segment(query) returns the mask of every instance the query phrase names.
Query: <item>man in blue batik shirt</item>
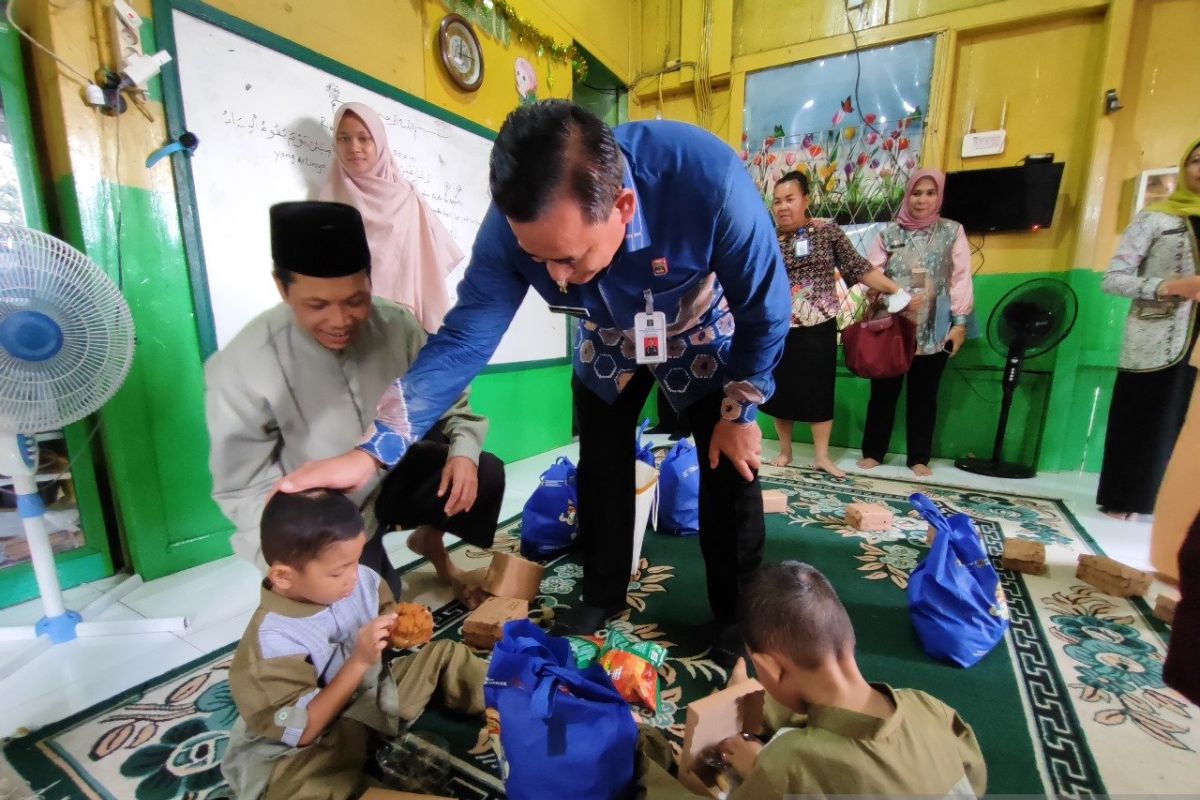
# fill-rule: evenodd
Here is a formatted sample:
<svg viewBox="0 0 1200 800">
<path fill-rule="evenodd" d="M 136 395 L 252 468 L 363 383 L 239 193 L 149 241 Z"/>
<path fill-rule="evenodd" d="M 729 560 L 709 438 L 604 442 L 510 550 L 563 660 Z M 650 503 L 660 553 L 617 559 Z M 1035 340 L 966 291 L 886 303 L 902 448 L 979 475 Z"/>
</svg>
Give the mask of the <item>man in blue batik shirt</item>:
<svg viewBox="0 0 1200 800">
<path fill-rule="evenodd" d="M 780 357 L 791 317 L 788 285 L 772 222 L 743 165 L 729 146 L 699 128 L 666 121 L 631 123 L 612 130 L 585 109 L 554 99 L 512 111 L 501 128 L 490 159 L 492 205 L 479 230 L 456 304 L 406 375 L 391 387 L 378 406 L 376 424 L 358 448 L 343 456 L 305 465 L 282 482 L 284 492 L 316 486 L 351 489 L 397 461 L 438 419 L 489 360 L 531 285 L 556 311 L 578 317 L 572 385 L 580 439 L 578 520 L 585 572 L 582 605 L 560 617 L 559 633 L 592 632 L 625 608 L 634 519 L 634 429 L 645 400 L 657 380 L 674 408 L 688 411 L 701 456 L 700 543 L 706 566 L 709 601 L 715 618 L 714 655 L 726 661 L 740 648 L 735 622 L 739 589 L 759 567 L 765 537 L 759 480 L 761 433 L 755 421 L 758 406 L 773 392 L 772 370 Z M 635 316 L 651 310 L 664 314 L 667 331 L 656 343 L 667 359 L 657 364 L 637 354 Z"/>
</svg>

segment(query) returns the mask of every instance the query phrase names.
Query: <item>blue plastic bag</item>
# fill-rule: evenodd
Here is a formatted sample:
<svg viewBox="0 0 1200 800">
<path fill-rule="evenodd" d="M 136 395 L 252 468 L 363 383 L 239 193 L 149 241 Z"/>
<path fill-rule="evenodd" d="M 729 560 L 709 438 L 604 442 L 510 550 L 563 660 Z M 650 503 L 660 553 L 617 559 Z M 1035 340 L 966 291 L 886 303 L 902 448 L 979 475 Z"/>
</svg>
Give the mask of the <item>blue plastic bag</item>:
<svg viewBox="0 0 1200 800">
<path fill-rule="evenodd" d="M 699 530 L 699 501 L 700 475 L 697 452 L 689 440 L 683 439 L 676 443 L 660 465 L 659 500 L 656 529 L 660 533 L 683 536 L 697 534 Z"/>
<path fill-rule="evenodd" d="M 636 449 L 636 459 L 642 461 L 652 467 L 656 467 L 656 461 L 652 442 L 647 441 L 643 442 L 643 436 L 646 430 L 650 425 L 650 420 L 647 418 L 642 421 L 637 430 L 635 443 Z"/>
<path fill-rule="evenodd" d="M 545 559 L 566 551 L 571 547 L 577 535 L 577 505 L 576 468 L 568 458 L 561 457 L 540 476 L 539 484 L 527 501 L 522 512 L 521 543 L 520 550 L 523 557 L 534 559 Z"/>
<path fill-rule="evenodd" d="M 998 576 L 968 516 L 956 513 L 947 519 L 926 496 L 918 493 L 910 496 L 910 502 L 937 531 L 927 558 L 910 575 L 907 594 L 912 622 L 922 646 L 929 656 L 969 668 L 983 658 L 1003 637 L 1008 625 L 1008 607 Z"/>
<path fill-rule="evenodd" d="M 543 800 L 547 798 L 586 798 L 590 800 L 618 800 L 628 796 L 634 784 L 638 733 L 627 703 L 615 689 L 607 673 L 598 664 L 578 670 L 567 639 L 548 636 L 527 619 L 507 623 L 491 657 L 483 693 L 490 727 L 498 728 L 502 774 L 509 800 Z"/>
</svg>

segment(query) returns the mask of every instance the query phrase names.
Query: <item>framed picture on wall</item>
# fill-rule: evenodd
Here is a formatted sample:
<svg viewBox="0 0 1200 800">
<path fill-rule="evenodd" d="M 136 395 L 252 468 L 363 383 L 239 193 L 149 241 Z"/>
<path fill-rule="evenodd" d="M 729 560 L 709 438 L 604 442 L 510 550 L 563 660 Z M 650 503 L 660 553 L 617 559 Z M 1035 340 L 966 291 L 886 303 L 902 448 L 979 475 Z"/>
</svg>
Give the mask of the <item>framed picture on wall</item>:
<svg viewBox="0 0 1200 800">
<path fill-rule="evenodd" d="M 1164 168 L 1147 170 L 1140 173 L 1135 182 L 1135 194 L 1132 214 L 1136 215 L 1148 204 L 1167 199 L 1175 189 L 1177 184 L 1178 170 L 1177 166 Z"/>
</svg>

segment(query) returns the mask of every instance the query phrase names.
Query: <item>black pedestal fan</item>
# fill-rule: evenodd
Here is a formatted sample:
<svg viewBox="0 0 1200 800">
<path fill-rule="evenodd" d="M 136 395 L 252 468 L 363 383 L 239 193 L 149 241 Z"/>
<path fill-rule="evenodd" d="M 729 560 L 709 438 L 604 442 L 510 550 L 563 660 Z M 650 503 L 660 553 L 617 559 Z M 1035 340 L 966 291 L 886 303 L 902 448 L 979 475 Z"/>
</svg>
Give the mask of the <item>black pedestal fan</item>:
<svg viewBox="0 0 1200 800">
<path fill-rule="evenodd" d="M 1020 285 L 1006 294 L 992 312 L 988 326 L 988 339 L 993 349 L 1006 357 L 1002 381 L 1003 397 L 991 459 L 965 458 L 956 460 L 955 466 L 968 472 L 1002 478 L 1032 478 L 1036 473 L 1036 467 L 1001 462 L 1001 454 L 1014 393 L 1025 360 L 1044 354 L 1060 343 L 1068 334 L 1076 321 L 1078 308 L 1077 297 L 1068 284 L 1052 279 L 1035 279 Z"/>
</svg>

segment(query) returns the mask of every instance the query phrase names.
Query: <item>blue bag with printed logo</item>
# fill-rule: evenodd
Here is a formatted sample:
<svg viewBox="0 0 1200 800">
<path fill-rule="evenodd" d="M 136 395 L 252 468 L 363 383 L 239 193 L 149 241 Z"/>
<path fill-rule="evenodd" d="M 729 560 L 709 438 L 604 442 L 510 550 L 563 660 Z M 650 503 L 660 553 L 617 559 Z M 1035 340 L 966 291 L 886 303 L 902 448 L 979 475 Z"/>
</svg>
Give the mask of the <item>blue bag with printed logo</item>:
<svg viewBox="0 0 1200 800">
<path fill-rule="evenodd" d="M 935 530 L 935 537 L 928 554 L 910 576 L 907 593 L 912 622 L 924 651 L 935 659 L 949 662 L 965 668 L 976 664 L 1002 639 L 1008 627 L 1008 608 L 999 577 L 969 517 L 964 514 L 944 516 L 927 496 L 917 493 L 910 497 L 911 504 Z"/>
<path fill-rule="evenodd" d="M 699 500 L 700 476 L 697 451 L 690 441 L 683 439 L 676 443 L 660 465 L 658 510 L 655 530 L 661 533 L 682 536 L 698 534 L 699 528 Z"/>
<path fill-rule="evenodd" d="M 522 516 L 520 552 L 524 557 L 537 560 L 548 558 L 566 551 L 572 546 L 577 534 L 577 506 L 576 467 L 567 457 L 560 457 L 540 477 L 539 483 L 523 508 Z"/>
<path fill-rule="evenodd" d="M 549 636 L 527 619 L 507 623 L 490 659 L 484 695 L 492 744 L 500 759 L 506 794 L 510 800 L 543 800 L 547 798 L 577 798 L 591 800 L 620 800 L 629 796 L 634 786 L 638 731 L 627 703 L 620 695 L 602 666 L 597 664 L 578 670 L 567 639 Z"/>
</svg>

